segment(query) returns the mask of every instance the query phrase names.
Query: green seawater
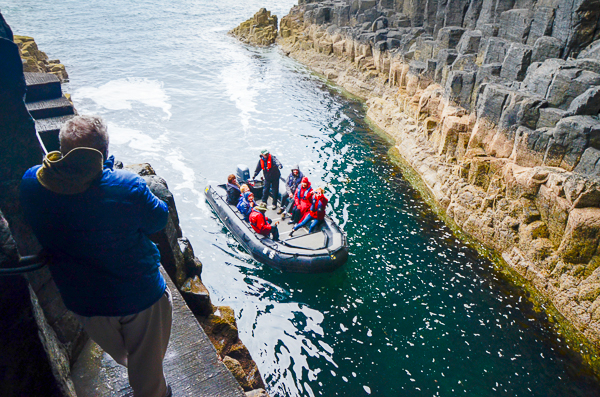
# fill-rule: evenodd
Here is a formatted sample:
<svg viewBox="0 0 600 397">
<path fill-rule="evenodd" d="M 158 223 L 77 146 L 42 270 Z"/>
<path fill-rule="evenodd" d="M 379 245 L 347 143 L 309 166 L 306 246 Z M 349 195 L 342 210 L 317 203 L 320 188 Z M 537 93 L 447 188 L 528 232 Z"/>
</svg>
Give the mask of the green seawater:
<svg viewBox="0 0 600 397">
<path fill-rule="evenodd" d="M 235 309 L 241 337 L 257 363 L 271 396 L 600 396 L 600 383 L 584 363 L 578 349 L 571 348 L 523 288 L 516 286 L 502 269 L 460 240 L 410 184 L 390 153 L 391 143 L 367 126 L 363 104 L 346 98 L 316 75 L 273 48 L 247 48 L 225 34 L 264 6 L 281 18 L 295 2 L 291 1 L 232 1 L 182 0 L 177 2 L 142 0 L 132 3 L 110 0 L 46 2 L 0 0 L 0 8 L 16 34 L 33 35 L 41 49 L 66 64 L 71 80 L 64 86 L 81 114 L 101 114 L 109 124 L 112 153 L 125 163 L 150 162 L 174 193 L 182 227 L 204 265 L 202 277 L 215 305 L 230 305 Z M 267 147 L 283 162 L 285 175 L 296 162 L 316 186 L 324 186 L 330 199 L 329 214 L 341 224 L 351 245 L 349 262 L 334 273 L 313 275 L 284 274 L 254 261 L 237 243 L 204 202 L 203 189 L 209 184 L 222 183 L 240 162 L 254 168 L 261 148 Z"/>
</svg>

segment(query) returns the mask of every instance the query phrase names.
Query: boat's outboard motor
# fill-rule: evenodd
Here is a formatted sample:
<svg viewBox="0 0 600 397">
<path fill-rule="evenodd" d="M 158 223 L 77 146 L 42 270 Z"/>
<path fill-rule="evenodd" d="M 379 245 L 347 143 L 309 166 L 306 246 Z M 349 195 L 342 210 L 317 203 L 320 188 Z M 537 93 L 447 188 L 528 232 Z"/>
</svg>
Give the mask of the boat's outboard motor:
<svg viewBox="0 0 600 397">
<path fill-rule="evenodd" d="M 238 164 L 237 167 L 237 179 L 240 184 L 243 183 L 247 183 L 247 182 L 250 178 L 250 172 L 249 167 L 243 164 Z"/>
</svg>

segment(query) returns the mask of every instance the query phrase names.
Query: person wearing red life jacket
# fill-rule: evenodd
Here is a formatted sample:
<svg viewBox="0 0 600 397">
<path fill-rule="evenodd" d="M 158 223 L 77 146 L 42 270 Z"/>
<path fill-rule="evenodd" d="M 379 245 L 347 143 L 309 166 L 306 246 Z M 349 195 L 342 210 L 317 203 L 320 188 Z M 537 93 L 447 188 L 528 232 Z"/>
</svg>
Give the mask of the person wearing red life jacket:
<svg viewBox="0 0 600 397">
<path fill-rule="evenodd" d="M 308 212 L 302 220 L 302 221 L 295 226 L 290 233 L 289 236 L 292 237 L 294 232 L 298 229 L 310 223 L 309 233 L 312 233 L 319 224 L 323 222 L 325 216 L 325 212 L 328 200 L 324 195 L 324 190 L 321 188 L 316 188 L 314 193 L 311 197 L 311 205 Z"/>
<path fill-rule="evenodd" d="M 262 203 L 261 204 L 253 208 L 249 218 L 250 223 L 253 229 L 259 234 L 269 237 L 271 235 L 273 241 L 279 241 L 279 232 L 277 226 L 279 221 L 273 222 L 264 214 L 267 209 L 266 204 Z"/>
<path fill-rule="evenodd" d="M 309 210 L 312 203 L 311 199 L 313 192 L 311 185 L 307 177 L 303 177 L 300 186 L 296 189 L 295 198 L 294 196 L 295 204 L 292 213 L 290 224 L 299 222 Z"/>
<path fill-rule="evenodd" d="M 277 209 L 277 204 L 279 192 L 279 181 L 281 173 L 280 172 L 282 165 L 277 158 L 266 149 L 261 151 L 260 157 L 254 173 L 253 180 L 262 170 L 264 177 L 264 183 L 262 199 L 266 206 L 271 190 L 273 190 L 273 198 L 272 209 Z"/>
</svg>

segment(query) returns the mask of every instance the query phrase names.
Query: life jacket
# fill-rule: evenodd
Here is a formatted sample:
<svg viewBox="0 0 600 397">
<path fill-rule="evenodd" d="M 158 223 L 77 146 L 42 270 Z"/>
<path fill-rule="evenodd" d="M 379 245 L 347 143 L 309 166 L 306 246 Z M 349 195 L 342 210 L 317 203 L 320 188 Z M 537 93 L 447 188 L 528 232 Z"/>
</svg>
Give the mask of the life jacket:
<svg viewBox="0 0 600 397">
<path fill-rule="evenodd" d="M 312 194 L 312 188 L 309 182 L 308 185 L 306 189 L 305 189 L 300 186 L 299 187 L 296 191 L 296 196 L 300 201 L 307 200 L 307 199 L 310 195 L 311 192 Z"/>
<path fill-rule="evenodd" d="M 312 203 L 310 209 L 310 214 L 312 218 L 320 220 L 325 218 L 325 214 L 326 206 L 329 200 L 322 194 L 318 199 L 316 195 L 313 195 L 312 199 Z"/>
<path fill-rule="evenodd" d="M 272 167 L 272 160 L 270 152 L 268 155 L 267 162 L 267 167 L 265 170 L 265 165 L 264 160 L 261 156 L 260 160 L 261 167 L 263 171 L 264 172 L 269 171 Z"/>
</svg>

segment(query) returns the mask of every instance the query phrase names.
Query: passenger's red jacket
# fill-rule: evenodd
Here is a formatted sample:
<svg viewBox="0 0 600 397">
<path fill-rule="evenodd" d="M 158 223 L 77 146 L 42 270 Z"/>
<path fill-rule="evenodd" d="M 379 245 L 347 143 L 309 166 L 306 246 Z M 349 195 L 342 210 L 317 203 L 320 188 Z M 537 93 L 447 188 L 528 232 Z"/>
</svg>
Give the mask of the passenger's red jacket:
<svg viewBox="0 0 600 397">
<path fill-rule="evenodd" d="M 296 191 L 295 198 L 294 196 L 295 201 L 295 205 L 301 213 L 303 217 L 309 210 L 312 203 L 312 197 L 313 191 L 310 183 L 306 177 L 302 179 L 302 183 L 307 183 L 307 188 L 302 188 L 301 184 Z"/>
<path fill-rule="evenodd" d="M 262 235 L 267 236 L 270 234 L 272 226 L 267 222 L 268 218 L 261 212 L 256 209 L 253 209 L 250 214 L 249 220 L 251 225 L 256 232 Z"/>
</svg>

